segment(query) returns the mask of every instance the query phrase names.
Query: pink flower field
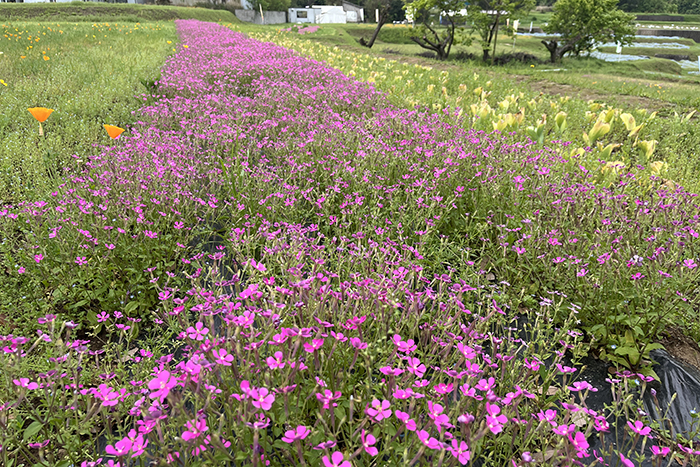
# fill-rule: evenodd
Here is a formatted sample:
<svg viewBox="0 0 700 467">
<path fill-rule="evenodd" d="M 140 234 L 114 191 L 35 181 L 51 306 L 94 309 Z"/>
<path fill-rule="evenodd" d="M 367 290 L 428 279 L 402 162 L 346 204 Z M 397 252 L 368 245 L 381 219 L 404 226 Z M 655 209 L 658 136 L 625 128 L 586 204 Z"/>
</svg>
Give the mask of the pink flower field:
<svg viewBox="0 0 700 467">
<path fill-rule="evenodd" d="M 630 190 L 641 178 L 622 174 L 620 184 L 599 184 L 595 175 L 565 151 L 566 142 L 543 148 L 517 135 L 488 134 L 463 127 L 457 110 L 399 109 L 375 88 L 271 43 L 261 43 L 215 23 L 177 21 L 181 42 L 137 114 L 139 123 L 88 160 L 79 162 L 46 198 L 0 208 L 0 228 L 9 246 L 2 250 L 13 286 L 32 293 L 16 306 L 31 309 L 37 322 L 23 323 L 22 334 L 0 335 L 0 465 L 81 466 L 411 466 L 640 465 L 641 456 L 657 466 L 671 457 L 691 463 L 699 453 L 667 437 L 634 405 L 653 380 L 634 364 L 607 380 L 613 403 L 601 408 L 587 402 L 598 389 L 581 378 L 580 359 L 593 332 L 582 332 L 579 321 L 596 326 L 603 277 L 619 281 L 620 306 L 639 307 L 643 301 L 682 307 L 697 276 L 693 255 L 699 213 L 694 195 L 647 177 L 643 195 Z M 636 325 L 647 330 L 659 325 L 663 311 Z M 509 283 L 514 269 L 525 277 L 517 286 Z M 651 282 L 658 294 L 643 294 Z M 636 363 L 649 356 L 641 349 Z"/>
</svg>

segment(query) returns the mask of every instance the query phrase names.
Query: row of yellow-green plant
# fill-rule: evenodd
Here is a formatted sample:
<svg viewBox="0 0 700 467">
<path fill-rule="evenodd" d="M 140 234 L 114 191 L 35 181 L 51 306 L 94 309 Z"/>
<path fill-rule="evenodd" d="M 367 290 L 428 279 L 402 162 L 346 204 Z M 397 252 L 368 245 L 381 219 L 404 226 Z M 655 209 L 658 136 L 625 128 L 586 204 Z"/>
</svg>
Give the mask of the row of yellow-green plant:
<svg viewBox="0 0 700 467">
<path fill-rule="evenodd" d="M 436 111 L 457 107 L 469 117 L 468 124 L 485 131 L 520 132 L 544 146 L 554 140 L 571 141 L 570 154 L 586 154 L 593 160 L 602 159 L 610 163 L 607 167 L 632 167 L 638 164 L 647 165 L 655 172 L 682 183 L 695 183 L 683 158 L 693 158 L 687 143 L 680 148 L 674 144 L 679 141 L 672 134 L 696 138 L 691 120 L 695 112 L 678 114 L 664 119 L 657 118 L 657 113 L 641 109 L 625 109 L 608 105 L 604 102 L 584 101 L 567 97 L 554 97 L 523 90 L 507 79 L 495 79 L 487 74 L 443 70 L 419 64 L 411 64 L 315 43 L 291 34 L 267 31 L 250 33 L 253 37 L 274 42 L 297 51 L 311 58 L 323 61 L 362 81 L 373 83 L 379 89 L 387 93 L 396 106 L 412 108 L 420 105 Z"/>
</svg>

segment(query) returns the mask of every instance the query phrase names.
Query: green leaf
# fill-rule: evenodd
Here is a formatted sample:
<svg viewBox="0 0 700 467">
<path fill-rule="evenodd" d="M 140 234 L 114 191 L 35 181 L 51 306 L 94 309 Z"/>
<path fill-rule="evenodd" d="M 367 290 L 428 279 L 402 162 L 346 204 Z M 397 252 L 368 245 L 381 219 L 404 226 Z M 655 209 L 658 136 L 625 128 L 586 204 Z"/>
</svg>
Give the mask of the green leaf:
<svg viewBox="0 0 700 467">
<path fill-rule="evenodd" d="M 39 432 L 43 426 L 43 424 L 37 421 L 33 421 L 25 430 L 23 436 L 23 440 L 26 442 Z"/>
<path fill-rule="evenodd" d="M 288 444 L 284 442 L 280 439 L 278 439 L 274 441 L 272 445 L 276 448 L 278 449 L 285 450 L 289 448 L 289 444 Z"/>
<path fill-rule="evenodd" d="M 137 301 L 129 301 L 131 302 L 127 303 L 123 311 L 127 314 L 137 310 L 139 307 L 139 302 Z"/>
<path fill-rule="evenodd" d="M 665 349 L 665 348 L 662 344 L 658 343 L 649 343 L 645 348 L 645 353 L 646 355 L 649 351 L 659 349 Z"/>
<path fill-rule="evenodd" d="M 89 300 L 84 299 L 77 302 L 68 308 L 72 309 L 76 309 L 81 307 L 89 303 Z"/>
</svg>

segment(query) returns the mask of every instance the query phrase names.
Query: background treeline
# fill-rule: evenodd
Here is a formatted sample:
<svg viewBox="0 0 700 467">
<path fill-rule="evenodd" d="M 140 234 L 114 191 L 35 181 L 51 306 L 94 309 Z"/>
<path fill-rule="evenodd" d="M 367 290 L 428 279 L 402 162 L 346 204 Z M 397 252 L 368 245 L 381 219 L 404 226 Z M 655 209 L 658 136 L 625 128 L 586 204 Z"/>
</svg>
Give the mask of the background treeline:
<svg viewBox="0 0 700 467">
<path fill-rule="evenodd" d="M 619 0 L 619 8 L 626 12 L 647 13 L 667 13 L 690 14 L 700 14 L 700 0 Z M 557 0 L 537 0 L 537 6 L 553 6 Z"/>
</svg>

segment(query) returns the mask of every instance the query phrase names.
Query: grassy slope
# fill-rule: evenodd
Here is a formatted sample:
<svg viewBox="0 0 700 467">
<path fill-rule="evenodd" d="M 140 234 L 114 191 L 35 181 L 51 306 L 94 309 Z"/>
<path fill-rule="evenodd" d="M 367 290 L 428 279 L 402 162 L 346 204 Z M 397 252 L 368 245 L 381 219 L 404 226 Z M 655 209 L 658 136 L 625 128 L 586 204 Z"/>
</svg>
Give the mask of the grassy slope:
<svg viewBox="0 0 700 467">
<path fill-rule="evenodd" d="M 20 22 L 0 23 L 3 54 L 0 59 L 0 77 L 5 83 L 0 90 L 0 140 L 4 141 L 0 149 L 0 199 L 3 203 L 14 202 L 29 192 L 41 193 L 53 186 L 52 171 L 74 164 L 74 154 L 80 159 L 95 152 L 94 144 L 104 144 L 109 141 L 101 125 L 108 123 L 126 128 L 138 117 L 131 113 L 143 104 L 134 97 L 146 91 L 141 81 L 157 79 L 165 59 L 175 48 L 177 34 L 173 22 L 147 23 L 50 23 Z M 39 137 L 37 124 L 26 109 L 34 106 L 51 108 L 56 110 L 44 124 L 45 138 Z"/>
<path fill-rule="evenodd" d="M 700 106 L 700 96 L 697 91 L 700 80 L 698 76 L 678 75 L 679 67 L 674 61 L 659 59 L 621 63 L 610 63 L 595 59 L 585 59 L 565 58 L 560 64 L 552 65 L 544 62 L 549 56 L 537 37 L 518 37 L 514 49 L 512 36 L 499 36 L 499 54 L 517 52 L 532 54 L 544 63 L 531 64 L 513 63 L 503 66 L 492 67 L 478 60 L 461 61 L 457 59 L 460 53 L 471 53 L 478 57 L 480 52 L 476 42 L 470 47 L 459 45 L 454 47 L 450 60 L 443 62 L 417 57 L 418 53 L 428 52 L 407 40 L 402 43 L 394 42 L 402 26 L 386 25 L 372 50 L 362 47 L 357 42 L 360 37 L 369 37 L 375 26 L 370 24 L 349 25 L 325 25 L 317 32 L 300 38 L 328 45 L 335 45 L 347 50 L 400 60 L 419 61 L 423 64 L 434 67 L 493 75 L 498 80 L 513 80 L 531 85 L 533 91 L 542 91 L 542 81 L 572 86 L 576 89 L 567 93 L 573 97 L 580 93 L 586 99 L 604 99 L 606 103 L 622 105 L 626 102 L 639 107 L 639 98 L 655 100 L 641 106 L 656 110 L 667 109 L 672 114 L 674 109 L 685 113 Z M 693 44 L 690 49 L 679 50 L 674 53 L 690 54 L 692 58 L 700 54 L 700 44 Z M 243 24 L 241 31 L 260 31 L 262 27 Z M 653 38 L 655 42 L 662 42 L 663 38 Z M 663 53 L 659 48 L 654 53 Z M 392 42 L 384 42 L 385 37 Z"/>
<path fill-rule="evenodd" d="M 229 11 L 187 7 L 160 6 L 125 4 L 115 4 L 84 2 L 73 2 L 69 4 L 48 3 L 44 4 L 20 4 L 4 3 L 0 4 L 0 20 L 5 21 L 37 20 L 46 21 L 84 21 L 88 22 L 111 21 L 131 21 L 135 22 L 164 21 L 178 19 L 195 19 L 203 21 L 216 22 L 220 21 L 236 23 L 240 21 Z"/>
</svg>

